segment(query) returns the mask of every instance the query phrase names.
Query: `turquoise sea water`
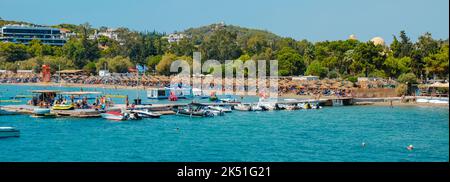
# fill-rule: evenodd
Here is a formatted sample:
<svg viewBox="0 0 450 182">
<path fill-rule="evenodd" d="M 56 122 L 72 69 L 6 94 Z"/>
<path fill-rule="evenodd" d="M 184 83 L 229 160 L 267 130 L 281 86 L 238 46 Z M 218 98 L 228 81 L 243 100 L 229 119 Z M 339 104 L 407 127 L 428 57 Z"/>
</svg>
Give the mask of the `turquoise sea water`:
<svg viewBox="0 0 450 182">
<path fill-rule="evenodd" d="M 399 107 L 393 108 L 377 106 L 347 106 L 345 107 L 326 107 L 321 110 L 278 111 L 266 112 L 241 112 L 235 111 L 222 117 L 210 118 L 192 118 L 177 116 L 164 116 L 160 119 L 150 119 L 138 121 L 114 122 L 99 118 L 91 119 L 58 118 L 54 119 L 33 118 L 27 115 L 0 116 L 0 126 L 13 126 L 21 130 L 21 137 L 0 139 L 0 161 L 134 161 L 138 162 L 159 161 L 314 161 L 449 161 L 449 108 L 435 107 Z M 0 92 L 4 98 L 21 94 L 27 94 L 27 90 L 45 88 L 41 87 L 0 85 Z M 95 90 L 115 94 L 128 94 L 132 97 L 138 93 L 132 90 L 113 90 L 98 88 Z M 407 151 L 406 146 L 412 144 L 416 148 L 412 151 Z M 79 90 L 79 88 L 62 88 L 66 90 Z M 145 103 L 157 103 L 157 101 L 149 101 L 145 99 Z M 362 142 L 366 143 L 366 147 L 361 147 Z M 146 93 L 140 92 L 142 98 Z M 115 99 L 119 102 L 124 99 Z"/>
</svg>

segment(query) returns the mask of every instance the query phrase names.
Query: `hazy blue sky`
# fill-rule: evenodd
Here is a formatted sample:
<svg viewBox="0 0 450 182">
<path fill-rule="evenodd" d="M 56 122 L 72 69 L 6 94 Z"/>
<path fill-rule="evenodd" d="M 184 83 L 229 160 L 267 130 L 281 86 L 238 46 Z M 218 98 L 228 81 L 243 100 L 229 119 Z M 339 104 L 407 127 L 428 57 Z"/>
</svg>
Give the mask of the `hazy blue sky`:
<svg viewBox="0 0 450 182">
<path fill-rule="evenodd" d="M 95 27 L 103 26 L 114 27 L 122 26 L 141 31 L 148 30 L 155 30 L 169 33 L 186 29 L 223 21 L 228 24 L 268 30 L 282 36 L 292 37 L 296 39 L 306 39 L 314 41 L 345 39 L 351 34 L 355 34 L 361 41 L 366 41 L 375 36 L 380 36 L 391 42 L 393 34 L 397 34 L 401 30 L 406 30 L 407 34 L 415 41 L 420 34 L 427 32 L 431 32 L 435 38 L 448 38 L 449 30 L 449 0 L 443 0 L 225 0 L 221 1 L 215 0 L 81 0 L 66 1 L 62 0 L 0 0 L 0 15 L 3 19 L 28 21 L 40 24 L 50 25 L 62 23 L 80 24 L 88 21 Z"/>
</svg>

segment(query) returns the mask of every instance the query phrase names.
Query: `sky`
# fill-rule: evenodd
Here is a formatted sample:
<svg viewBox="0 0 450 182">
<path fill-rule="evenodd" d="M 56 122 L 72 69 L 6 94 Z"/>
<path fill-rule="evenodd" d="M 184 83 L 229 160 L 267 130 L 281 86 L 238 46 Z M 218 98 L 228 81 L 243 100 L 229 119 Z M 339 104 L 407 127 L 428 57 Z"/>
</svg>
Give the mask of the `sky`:
<svg viewBox="0 0 450 182">
<path fill-rule="evenodd" d="M 388 43 L 392 41 L 393 34 L 398 35 L 401 30 L 405 30 L 408 36 L 414 41 L 423 33 L 430 32 L 434 38 L 445 39 L 449 38 L 449 0 L 443 0 L 306 0 L 170 0 L 52 0 L 0 0 L 0 18 L 8 20 L 17 20 L 46 25 L 53 25 L 63 23 L 80 24 L 88 22 L 94 27 L 106 26 L 115 28 L 124 27 L 139 31 L 156 31 L 169 33 L 219 22 L 251 28 L 267 30 L 284 37 L 291 37 L 298 40 L 306 39 L 314 42 L 328 40 L 346 40 L 350 34 L 355 34 L 360 41 L 367 41 L 376 36 L 384 38 Z"/>
</svg>

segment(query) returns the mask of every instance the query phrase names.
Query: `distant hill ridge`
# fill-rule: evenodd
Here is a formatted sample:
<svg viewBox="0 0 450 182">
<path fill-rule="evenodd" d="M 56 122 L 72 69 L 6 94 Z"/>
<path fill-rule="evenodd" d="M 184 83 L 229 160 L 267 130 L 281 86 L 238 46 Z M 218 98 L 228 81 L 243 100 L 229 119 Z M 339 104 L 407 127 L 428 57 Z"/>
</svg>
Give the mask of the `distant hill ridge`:
<svg viewBox="0 0 450 182">
<path fill-rule="evenodd" d="M 195 28 L 189 28 L 183 31 L 175 31 L 175 33 L 180 33 L 188 35 L 190 37 L 195 37 L 203 39 L 213 34 L 213 32 L 220 29 L 224 29 L 231 32 L 236 33 L 238 38 L 247 38 L 256 35 L 263 37 L 270 40 L 278 40 L 282 38 L 282 37 L 275 34 L 266 30 L 262 30 L 242 27 L 233 25 L 226 25 L 222 23 L 216 23 L 212 24 Z M 0 27 L 9 24 L 20 24 L 34 26 L 48 26 L 56 28 L 63 28 L 77 32 L 79 25 L 63 23 L 56 25 L 41 25 L 23 21 L 5 20 L 0 18 Z M 91 28 L 94 30 L 98 30 L 101 28 Z"/>
</svg>

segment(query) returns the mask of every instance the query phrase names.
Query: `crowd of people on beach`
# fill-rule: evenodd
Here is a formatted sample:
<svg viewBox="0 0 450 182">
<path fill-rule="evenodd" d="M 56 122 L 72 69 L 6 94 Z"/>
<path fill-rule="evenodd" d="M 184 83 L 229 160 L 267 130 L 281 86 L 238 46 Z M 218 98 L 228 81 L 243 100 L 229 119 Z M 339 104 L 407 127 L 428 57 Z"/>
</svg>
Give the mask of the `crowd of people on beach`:
<svg viewBox="0 0 450 182">
<path fill-rule="evenodd" d="M 51 82 L 55 83 L 72 84 L 97 85 L 106 85 L 128 87 L 135 87 L 139 86 L 148 87 L 165 87 L 170 86 L 173 77 L 157 75 L 142 75 L 138 76 L 134 74 L 116 74 L 109 76 L 65 75 L 54 74 L 51 78 Z M 278 79 L 278 93 L 281 95 L 285 94 L 300 95 L 318 95 L 343 97 L 352 96 L 353 90 L 362 86 L 357 83 L 353 83 L 347 80 L 333 79 L 309 80 L 294 80 L 289 77 L 283 77 Z M 40 74 L 32 73 L 21 74 L 13 73 L 6 74 L 0 74 L 0 83 L 37 83 L 41 82 L 42 78 Z M 389 80 L 377 80 L 366 83 L 370 88 L 380 88 L 386 85 L 396 84 Z M 257 81 L 244 83 L 230 81 L 234 86 L 225 86 L 221 88 L 224 88 L 237 90 L 241 85 L 245 85 L 245 91 L 250 87 L 249 83 L 257 83 Z M 270 85 L 270 81 L 268 79 L 266 85 Z M 213 83 L 210 85 L 216 85 L 221 83 Z M 225 79 L 221 81 L 225 84 Z"/>
</svg>

